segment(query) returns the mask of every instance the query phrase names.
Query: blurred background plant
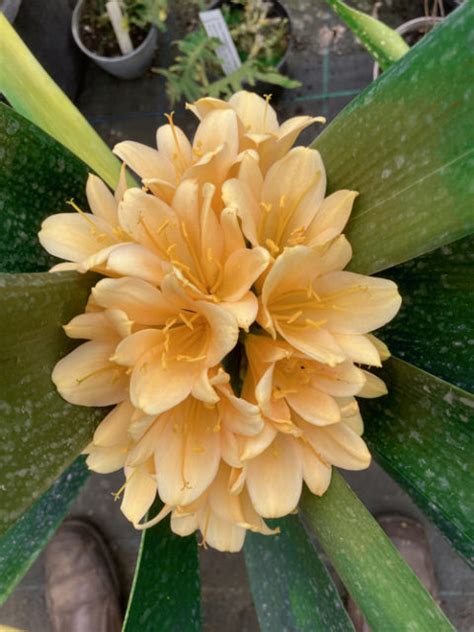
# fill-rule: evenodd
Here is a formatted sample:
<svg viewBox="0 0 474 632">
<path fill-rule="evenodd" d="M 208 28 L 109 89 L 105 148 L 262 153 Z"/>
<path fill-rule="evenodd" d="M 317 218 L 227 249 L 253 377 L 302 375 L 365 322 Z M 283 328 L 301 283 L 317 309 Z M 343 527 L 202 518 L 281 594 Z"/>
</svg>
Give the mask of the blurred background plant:
<svg viewBox="0 0 474 632">
<path fill-rule="evenodd" d="M 242 65 L 228 76 L 224 74 L 219 57 L 218 50 L 221 44 L 219 40 L 208 36 L 201 24 L 176 43 L 178 51 L 173 64 L 167 68 L 158 68 L 154 71 L 165 77 L 167 95 L 172 105 L 184 98 L 189 102 L 205 95 L 214 97 L 227 96 L 248 86 L 254 87 L 260 82 L 264 87 L 269 84 L 289 89 L 300 87 L 301 83 L 290 78 L 284 74 L 281 63 L 284 58 L 289 45 L 290 30 L 288 19 L 275 10 L 275 4 L 264 0 L 230 0 L 221 4 L 222 12 L 232 38 L 236 46 Z M 198 11 L 206 8 L 205 0 L 194 0 L 186 9 L 190 25 L 198 25 Z"/>
</svg>

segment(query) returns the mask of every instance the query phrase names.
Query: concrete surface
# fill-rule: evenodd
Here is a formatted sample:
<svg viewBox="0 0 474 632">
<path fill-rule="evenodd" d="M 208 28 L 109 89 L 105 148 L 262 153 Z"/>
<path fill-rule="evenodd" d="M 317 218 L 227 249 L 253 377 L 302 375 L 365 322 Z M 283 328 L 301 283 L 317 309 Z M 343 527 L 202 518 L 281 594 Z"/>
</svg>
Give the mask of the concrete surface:
<svg viewBox="0 0 474 632">
<path fill-rule="evenodd" d="M 127 138 L 153 145 L 155 128 L 164 122 L 163 113 L 170 110 L 165 98 L 162 78 L 150 72 L 144 78 L 131 82 L 120 82 L 84 60 L 77 61 L 73 52 L 72 70 L 65 74 L 61 67 L 64 51 L 69 49 L 68 35 L 61 31 L 58 37 L 50 31 L 66 28 L 65 21 L 48 26 L 46 6 L 52 6 L 61 0 L 25 0 L 18 19 L 23 35 L 62 85 L 72 94 L 77 93 L 76 103 L 110 145 Z M 303 88 L 281 94 L 276 105 L 281 119 L 301 113 L 323 114 L 330 119 L 371 81 L 372 61 L 350 34 L 331 14 L 322 0 L 285 0 L 292 17 L 295 42 L 288 64 L 288 73 L 304 82 Z M 258 626 L 248 587 L 242 555 L 223 555 L 210 550 L 201 550 L 202 598 L 206 632 L 255 632 Z M 110 494 L 121 486 L 121 475 L 99 476 L 93 474 L 70 513 L 88 516 L 102 529 L 111 545 L 122 582 L 124 603 L 130 586 L 140 536 L 123 517 Z M 427 525 L 440 591 L 441 605 L 460 632 L 474 631 L 474 578 L 462 561 L 452 551 L 434 527 Z M 33 632 L 50 632 L 43 592 L 43 565 L 41 556 L 0 611 L 0 624 L 9 624 Z M 374 515 L 394 511 L 424 519 L 408 497 L 375 464 L 368 471 L 349 475 L 348 480 Z M 380 7 L 380 16 L 393 25 L 420 14 L 421 1 L 385 0 Z M 155 63 L 164 67 L 171 59 L 170 41 L 178 36 L 172 27 L 161 40 Z M 177 114 L 176 121 L 188 129 L 194 124 L 193 116 Z M 308 130 L 301 139 L 305 144 L 311 140 L 317 130 Z M 370 12 L 373 2 L 360 0 L 357 5 Z"/>
</svg>

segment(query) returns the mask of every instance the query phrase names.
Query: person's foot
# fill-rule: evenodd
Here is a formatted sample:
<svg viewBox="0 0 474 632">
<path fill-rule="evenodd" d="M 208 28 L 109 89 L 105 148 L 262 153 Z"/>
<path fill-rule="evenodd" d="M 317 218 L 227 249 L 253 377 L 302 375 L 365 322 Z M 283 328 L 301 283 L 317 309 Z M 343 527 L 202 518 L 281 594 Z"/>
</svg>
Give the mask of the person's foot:
<svg viewBox="0 0 474 632">
<path fill-rule="evenodd" d="M 45 558 L 46 594 L 49 615 L 55 632 L 120 632 L 122 619 L 119 601 L 119 586 L 111 556 L 103 539 L 97 529 L 83 519 L 68 519 L 63 523 L 46 549 Z"/>
<path fill-rule="evenodd" d="M 421 582 L 434 598 L 436 598 L 437 589 L 430 549 L 423 526 L 414 520 L 400 515 L 386 515 L 377 518 L 377 521 L 399 551 L 402 556 L 415 573 Z M 370 632 L 370 628 L 354 601 L 349 597 L 347 605 L 348 612 L 353 622 L 356 632 Z"/>
</svg>

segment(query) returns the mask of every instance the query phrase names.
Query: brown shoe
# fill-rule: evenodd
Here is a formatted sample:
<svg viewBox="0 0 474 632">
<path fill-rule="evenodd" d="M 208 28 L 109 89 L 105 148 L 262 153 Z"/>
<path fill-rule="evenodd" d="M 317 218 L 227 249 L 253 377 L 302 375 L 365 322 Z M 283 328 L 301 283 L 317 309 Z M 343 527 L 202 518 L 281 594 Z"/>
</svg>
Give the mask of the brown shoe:
<svg viewBox="0 0 474 632">
<path fill-rule="evenodd" d="M 437 590 L 430 549 L 423 526 L 414 520 L 403 516 L 392 514 L 378 517 L 377 521 L 421 582 L 434 598 L 436 598 Z M 355 628 L 356 632 L 370 632 L 370 628 L 354 601 L 349 597 L 347 605 L 347 609 Z"/>
<path fill-rule="evenodd" d="M 55 632 L 120 632 L 122 619 L 119 601 L 119 586 L 111 556 L 101 535 L 90 523 L 80 519 L 68 519 L 61 526 L 48 546 L 45 553 L 46 594 L 49 615 Z"/>
</svg>

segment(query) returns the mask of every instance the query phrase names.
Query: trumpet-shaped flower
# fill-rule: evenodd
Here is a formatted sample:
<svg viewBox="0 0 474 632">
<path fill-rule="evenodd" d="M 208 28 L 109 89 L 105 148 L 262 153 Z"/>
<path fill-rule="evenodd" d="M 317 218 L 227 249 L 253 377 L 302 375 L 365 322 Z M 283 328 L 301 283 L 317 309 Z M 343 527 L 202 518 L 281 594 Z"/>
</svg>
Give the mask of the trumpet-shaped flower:
<svg viewBox="0 0 474 632">
<path fill-rule="evenodd" d="M 391 281 L 343 271 L 351 256 L 351 248 L 345 237 L 341 236 L 318 249 L 300 245 L 286 249 L 278 258 L 264 281 L 261 296 L 261 308 L 258 318 L 260 324 L 274 337 L 278 334 L 297 349 L 313 359 L 333 366 L 345 361 L 347 352 L 344 346 L 365 345 L 367 340 L 356 340 L 391 320 L 399 310 L 401 299 L 395 284 Z"/>
</svg>

